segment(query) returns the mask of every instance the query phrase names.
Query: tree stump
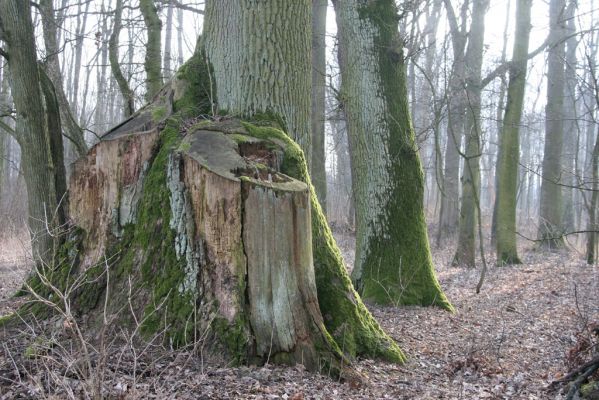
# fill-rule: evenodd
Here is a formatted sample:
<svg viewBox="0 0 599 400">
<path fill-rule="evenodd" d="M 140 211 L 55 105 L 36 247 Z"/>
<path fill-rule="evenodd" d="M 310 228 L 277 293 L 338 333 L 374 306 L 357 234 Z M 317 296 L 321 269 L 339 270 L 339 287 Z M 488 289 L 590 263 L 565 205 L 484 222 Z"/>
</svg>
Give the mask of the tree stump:
<svg viewBox="0 0 599 400">
<path fill-rule="evenodd" d="M 308 185 L 279 172 L 284 152 L 284 144 L 251 136 L 239 120 L 199 123 L 187 128 L 176 117 L 150 123 L 147 109 L 106 135 L 75 167 L 70 182 L 70 214 L 74 224 L 82 229 L 78 271 L 89 276 L 86 286 L 73 298 L 78 311 L 87 317 L 90 327 L 100 322 L 98 310 L 108 295 L 107 309 L 121 324 L 140 323 L 142 333 L 150 335 L 163 331 L 177 344 L 190 343 L 196 331 L 212 331 L 210 337 L 236 361 L 301 363 L 313 370 L 330 365 L 338 366 L 343 357 L 337 345 L 326 330 L 319 307 L 312 255 L 311 193 Z M 123 308 L 131 308 L 133 316 L 122 312 Z"/>
</svg>

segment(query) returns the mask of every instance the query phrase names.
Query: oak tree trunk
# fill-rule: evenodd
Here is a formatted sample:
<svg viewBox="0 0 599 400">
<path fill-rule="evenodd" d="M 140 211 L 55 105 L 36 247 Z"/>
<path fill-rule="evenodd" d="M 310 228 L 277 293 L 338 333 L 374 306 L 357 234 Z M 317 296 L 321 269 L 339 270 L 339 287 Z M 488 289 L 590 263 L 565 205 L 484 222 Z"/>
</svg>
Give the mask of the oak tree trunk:
<svg viewBox="0 0 599 400">
<path fill-rule="evenodd" d="M 365 4 L 357 1 L 335 1 L 339 40 L 339 63 L 342 76 L 341 97 L 347 120 L 357 225 L 356 257 L 352 276 L 364 298 L 384 304 L 407 304 L 436 305 L 448 309 L 452 308 L 441 289 L 435 275 L 429 246 L 423 206 L 424 179 L 408 108 L 405 68 L 401 42 L 397 32 L 397 11 L 394 1 L 388 0 Z"/>
</svg>

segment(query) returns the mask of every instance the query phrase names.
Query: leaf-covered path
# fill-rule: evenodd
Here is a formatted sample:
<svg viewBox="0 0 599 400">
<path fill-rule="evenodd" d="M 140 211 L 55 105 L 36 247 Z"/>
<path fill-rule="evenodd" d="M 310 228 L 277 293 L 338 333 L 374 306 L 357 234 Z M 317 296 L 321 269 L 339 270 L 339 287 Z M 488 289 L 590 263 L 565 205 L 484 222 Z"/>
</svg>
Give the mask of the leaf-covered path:
<svg viewBox="0 0 599 400">
<path fill-rule="evenodd" d="M 501 268 L 491 266 L 481 294 L 474 294 L 479 271 L 449 267 L 451 249 L 435 252 L 435 259 L 441 284 L 457 310 L 454 315 L 434 308 L 411 307 L 399 308 L 370 307 L 383 326 L 399 343 L 410 358 L 407 364 L 400 366 L 367 360 L 358 361 L 357 368 L 364 378 L 362 382 L 339 382 L 324 375 L 313 375 L 298 367 L 287 368 L 274 366 L 233 368 L 188 352 L 156 358 L 134 360 L 123 356 L 122 348 L 109 349 L 105 393 L 129 399 L 140 398 L 215 399 L 221 398 L 290 399 L 384 399 L 544 399 L 561 397 L 559 390 L 548 390 L 549 383 L 563 375 L 579 361 L 568 352 L 592 335 L 590 328 L 594 322 L 599 322 L 599 270 L 584 264 L 578 255 L 548 254 L 522 251 L 524 265 Z M 48 368 L 42 363 L 25 359 L 21 353 L 30 337 L 18 338 L 0 330 L 0 398 L 39 397 L 44 390 Z M 82 393 L 84 385 L 73 377 L 65 376 L 63 388 L 54 388 L 64 395 L 65 387 L 71 387 L 74 393 Z M 340 237 L 340 244 L 347 252 L 351 252 L 351 238 Z M 2 298 L 0 302 L 2 313 L 10 304 L 10 299 Z"/>
</svg>

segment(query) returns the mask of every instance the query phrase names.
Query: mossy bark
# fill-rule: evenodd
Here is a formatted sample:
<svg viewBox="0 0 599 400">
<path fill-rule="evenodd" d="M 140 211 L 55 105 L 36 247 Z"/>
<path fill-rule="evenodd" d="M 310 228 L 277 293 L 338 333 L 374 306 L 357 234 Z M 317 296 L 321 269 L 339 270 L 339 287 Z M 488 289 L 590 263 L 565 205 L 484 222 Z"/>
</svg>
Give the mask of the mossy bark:
<svg viewBox="0 0 599 400">
<path fill-rule="evenodd" d="M 139 6 L 145 23 L 147 35 L 146 49 L 144 62 L 144 66 L 146 74 L 146 101 L 150 102 L 155 95 L 159 92 L 163 84 L 161 62 L 161 33 L 162 23 L 158 15 L 158 12 L 153 0 L 140 0 Z"/>
<path fill-rule="evenodd" d="M 516 230 L 517 185 L 519 158 L 519 127 L 522 113 L 526 82 L 527 56 L 531 28 L 530 24 L 532 0 L 518 1 L 516 13 L 517 18 L 515 36 L 521 39 L 514 42 L 512 65 L 509 74 L 508 97 L 502 131 L 499 138 L 500 146 L 498 153 L 497 172 L 498 176 L 497 183 L 497 233 L 496 248 L 498 265 L 520 263 L 517 250 Z"/>
<path fill-rule="evenodd" d="M 352 275 L 364 298 L 383 304 L 406 304 L 435 305 L 448 309 L 453 309 L 440 288 L 434 272 L 428 240 L 423 207 L 424 179 L 408 108 L 402 47 L 397 30 L 397 10 L 393 0 L 364 3 L 353 1 L 335 1 L 340 44 L 339 59 L 342 77 L 341 96 L 347 117 L 357 222 L 356 258 Z"/>
</svg>

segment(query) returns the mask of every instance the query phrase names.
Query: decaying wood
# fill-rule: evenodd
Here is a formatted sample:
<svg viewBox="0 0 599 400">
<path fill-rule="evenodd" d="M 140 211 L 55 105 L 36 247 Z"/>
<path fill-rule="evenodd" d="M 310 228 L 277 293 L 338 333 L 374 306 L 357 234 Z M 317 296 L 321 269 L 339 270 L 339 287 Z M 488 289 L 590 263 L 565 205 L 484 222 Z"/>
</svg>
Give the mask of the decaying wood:
<svg viewBox="0 0 599 400">
<path fill-rule="evenodd" d="M 169 193 L 170 208 L 152 222 L 158 229 L 167 219 L 175 237 L 172 245 L 181 266 L 177 295 L 189 296 L 196 312 L 204 313 L 195 320 L 208 322 L 200 328 L 205 329 L 215 320 L 225 321 L 218 326 L 226 332 L 214 332 L 215 339 L 227 335 L 226 330 L 235 331 L 245 342 L 244 352 L 248 359 L 303 364 L 313 370 L 343 358 L 326 331 L 318 303 L 312 255 L 310 192 L 306 184 L 277 172 L 284 149 L 272 141 L 251 137 L 240 122 L 232 121 L 211 124 L 209 128 L 193 127 L 179 133 L 183 137 L 168 155 L 166 166 L 166 183 Z M 151 188 L 147 182 L 148 171 L 157 161 L 164 123 L 153 121 L 150 109 L 141 111 L 106 135 L 77 165 L 71 177 L 71 218 L 85 233 L 81 262 L 83 270 L 98 264 L 116 243 L 127 243 L 127 226 L 138 224 L 140 200 Z M 155 288 L 144 288 L 146 294 L 136 296 L 134 309 L 145 310 L 152 301 L 157 302 Z M 145 253 L 166 244 L 149 242 L 135 254 L 136 259 L 143 260 Z M 134 267 L 130 273 L 139 280 L 141 275 Z M 152 261 L 154 269 L 167 268 Z"/>
</svg>

